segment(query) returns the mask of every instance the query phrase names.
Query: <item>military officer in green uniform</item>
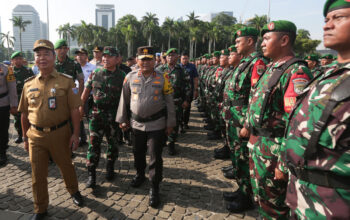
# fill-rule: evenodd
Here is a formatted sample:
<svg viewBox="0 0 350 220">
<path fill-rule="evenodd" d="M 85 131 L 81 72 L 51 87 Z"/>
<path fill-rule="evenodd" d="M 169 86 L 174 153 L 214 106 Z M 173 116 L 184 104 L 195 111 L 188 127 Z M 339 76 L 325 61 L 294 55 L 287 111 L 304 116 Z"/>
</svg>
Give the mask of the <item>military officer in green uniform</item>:
<svg viewBox="0 0 350 220">
<path fill-rule="evenodd" d="M 11 62 L 13 67 L 14 75 L 16 79 L 16 84 L 18 99 L 19 101 L 21 95 L 25 80 L 30 77 L 34 75 L 33 71 L 29 68 L 25 67 L 23 64 L 23 53 L 19 51 L 15 51 L 11 56 Z M 22 114 L 18 113 L 14 116 L 14 126 L 18 134 L 18 136 L 15 141 L 17 144 L 22 142 L 22 134 L 21 119 L 21 115 Z"/>
<path fill-rule="evenodd" d="M 178 63 L 177 65 L 178 56 L 178 52 L 176 48 L 170 48 L 166 53 L 167 59 L 167 63 L 164 65 L 157 68 L 160 71 L 168 74 L 170 81 L 174 90 L 173 96 L 176 112 L 176 118 L 177 123 L 172 133 L 168 137 L 168 150 L 169 155 L 175 155 L 176 153 L 175 147 L 175 143 L 177 139 L 179 127 L 182 119 L 183 109 L 188 106 L 191 98 L 191 90 L 190 77 Z"/>
<path fill-rule="evenodd" d="M 91 92 L 93 96 L 93 103 L 91 111 L 91 118 L 89 122 L 90 140 L 87 155 L 88 178 L 87 187 L 94 188 L 96 185 L 96 169 L 99 162 L 101 150 L 100 146 L 104 135 L 105 135 L 108 143 L 106 154 L 107 158 L 106 169 L 107 170 L 106 179 L 111 181 L 114 177 L 114 164 L 118 156 L 117 136 L 117 132 L 119 125 L 115 121 L 116 114 L 122 90 L 125 73 L 119 69 L 117 65 L 120 61 L 122 59 L 118 50 L 112 47 L 105 47 L 104 50 L 102 59 L 104 64 L 103 68 L 96 69 L 89 77 L 86 83 L 84 91 L 82 95 L 82 103 L 85 103 Z M 81 114 L 83 114 L 84 107 L 80 107 Z"/>
<path fill-rule="evenodd" d="M 334 60 L 334 58 L 332 54 L 324 54 L 321 58 L 321 66 L 323 67 L 327 65 L 332 63 Z"/>
<path fill-rule="evenodd" d="M 308 66 L 312 73 L 314 77 L 318 75 L 321 71 L 321 68 L 319 60 L 319 56 L 315 54 L 309 54 L 311 55 L 307 55 L 304 59 L 308 64 Z"/>
<path fill-rule="evenodd" d="M 338 52 L 338 58 L 318 75 L 303 92 L 290 115 L 281 155 L 282 161 L 280 169 L 289 175 L 287 190 L 286 203 L 291 209 L 291 219 L 350 219 L 350 151 L 349 144 L 350 134 L 349 130 L 350 126 L 350 95 L 349 91 L 350 83 L 350 2 L 346 0 L 327 0 L 324 7 L 324 13 L 325 21 L 323 38 L 324 46 Z M 276 179 L 285 178 L 276 174 Z"/>
</svg>

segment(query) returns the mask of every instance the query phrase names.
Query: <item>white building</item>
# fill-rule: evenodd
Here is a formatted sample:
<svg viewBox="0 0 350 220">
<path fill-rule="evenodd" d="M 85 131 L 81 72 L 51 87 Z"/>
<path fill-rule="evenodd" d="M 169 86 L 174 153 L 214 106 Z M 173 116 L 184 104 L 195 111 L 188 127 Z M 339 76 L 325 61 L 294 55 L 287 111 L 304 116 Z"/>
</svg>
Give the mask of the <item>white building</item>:
<svg viewBox="0 0 350 220">
<path fill-rule="evenodd" d="M 22 51 L 24 52 L 29 51 L 27 50 L 32 51 L 33 45 L 35 41 L 41 38 L 46 38 L 47 36 L 46 24 L 41 22 L 40 19 L 38 12 L 30 5 L 18 5 L 13 9 L 12 14 L 12 18 L 17 17 L 21 17 L 25 21 L 31 21 L 31 24 L 27 25 L 24 32 L 22 32 Z M 13 27 L 13 35 L 15 38 L 14 46 L 15 50 L 20 50 L 20 43 L 19 28 L 14 26 Z M 41 30 L 44 29 L 46 30 Z"/>
<path fill-rule="evenodd" d="M 108 31 L 111 27 L 115 26 L 115 14 L 114 5 L 110 4 L 97 4 L 96 7 L 97 7 L 95 11 L 96 17 L 96 25 L 99 26 L 106 28 Z"/>
<path fill-rule="evenodd" d="M 212 13 L 208 14 L 200 15 L 199 20 L 201 20 L 207 22 L 211 22 L 212 20 L 213 19 L 218 15 L 221 13 L 223 13 L 229 16 L 233 17 L 233 11 L 224 11 L 220 12 Z"/>
</svg>

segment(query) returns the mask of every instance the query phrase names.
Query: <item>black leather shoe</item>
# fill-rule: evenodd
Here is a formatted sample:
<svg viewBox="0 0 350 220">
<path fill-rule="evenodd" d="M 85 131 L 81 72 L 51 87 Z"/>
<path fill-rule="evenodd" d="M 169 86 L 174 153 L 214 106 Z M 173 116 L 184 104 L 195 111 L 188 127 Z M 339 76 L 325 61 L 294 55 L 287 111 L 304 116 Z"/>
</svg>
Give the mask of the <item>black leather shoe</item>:
<svg viewBox="0 0 350 220">
<path fill-rule="evenodd" d="M 86 183 L 86 187 L 89 188 L 95 188 L 96 186 L 96 168 L 89 166 L 88 169 L 88 179 Z"/>
<path fill-rule="evenodd" d="M 150 189 L 149 200 L 149 205 L 154 208 L 156 208 L 160 203 L 159 192 L 159 188 L 155 187 L 153 187 Z"/>
<path fill-rule="evenodd" d="M 233 169 L 226 172 L 223 173 L 224 177 L 230 179 L 235 179 L 235 175 L 233 170 Z"/>
<path fill-rule="evenodd" d="M 229 165 L 231 166 L 223 167 L 221 168 L 222 172 L 226 172 L 233 169 L 233 165 Z"/>
<path fill-rule="evenodd" d="M 142 184 L 146 179 L 144 174 L 136 174 L 134 178 L 132 180 L 130 185 L 133 187 L 138 187 L 142 185 Z"/>
<path fill-rule="evenodd" d="M 227 201 L 235 201 L 235 200 L 237 201 L 242 194 L 240 190 L 236 190 L 235 192 L 224 192 L 223 194 L 223 198 Z"/>
<path fill-rule="evenodd" d="M 219 153 L 214 153 L 214 158 L 217 159 L 229 159 L 230 158 L 230 154 L 229 153 L 221 152 Z"/>
<path fill-rule="evenodd" d="M 44 219 L 47 214 L 47 212 L 43 212 L 45 213 L 36 213 L 32 215 L 34 216 L 31 216 L 30 220 L 40 220 Z"/>
<path fill-rule="evenodd" d="M 108 160 L 107 161 L 106 169 L 107 173 L 106 171 L 106 177 L 105 175 L 106 180 L 110 181 L 114 179 L 115 172 L 114 171 L 114 161 Z"/>
<path fill-rule="evenodd" d="M 238 196 L 241 198 L 238 198 L 235 200 L 226 204 L 226 209 L 231 212 L 236 213 L 240 213 L 251 209 L 255 207 L 254 206 L 251 200 L 245 196 Z"/>
<path fill-rule="evenodd" d="M 176 153 L 175 147 L 175 143 L 174 142 L 170 142 L 168 145 L 168 154 L 172 156 L 175 155 L 176 155 L 177 151 Z"/>
<path fill-rule="evenodd" d="M 225 145 L 221 148 L 218 148 L 214 149 L 214 152 L 217 153 L 222 152 L 229 153 L 230 151 L 230 150 L 229 146 Z"/>
<path fill-rule="evenodd" d="M 83 205 L 84 201 L 82 196 L 78 190 L 77 192 L 72 195 L 71 196 L 74 204 L 76 204 L 76 205 L 81 207 Z"/>
<path fill-rule="evenodd" d="M 0 155 L 0 166 L 2 166 L 6 164 L 7 162 L 7 157 L 6 152 L 1 152 Z"/>
<path fill-rule="evenodd" d="M 22 143 L 23 142 L 22 137 L 18 136 L 15 140 L 14 142 L 17 144 Z"/>
<path fill-rule="evenodd" d="M 186 123 L 184 126 L 185 129 L 189 129 L 189 127 Z"/>
</svg>

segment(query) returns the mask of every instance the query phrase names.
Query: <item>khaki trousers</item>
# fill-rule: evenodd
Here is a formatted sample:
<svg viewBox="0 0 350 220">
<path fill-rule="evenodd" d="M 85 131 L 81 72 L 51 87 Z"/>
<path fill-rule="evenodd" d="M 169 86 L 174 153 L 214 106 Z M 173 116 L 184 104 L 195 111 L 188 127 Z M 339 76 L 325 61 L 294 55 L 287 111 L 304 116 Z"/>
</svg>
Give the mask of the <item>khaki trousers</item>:
<svg viewBox="0 0 350 220">
<path fill-rule="evenodd" d="M 29 138 L 29 151 L 32 170 L 32 184 L 34 204 L 34 213 L 42 213 L 47 210 L 49 201 L 47 175 L 48 177 L 48 170 L 49 156 L 51 156 L 53 160 L 59 168 L 68 192 L 72 195 L 78 191 L 78 183 L 76 173 L 71 158 L 71 150 L 69 146 L 68 147 L 71 135 L 71 131 L 68 122 L 66 125 L 54 131 L 46 133 L 39 131 L 32 127 L 28 130 L 27 134 Z"/>
</svg>

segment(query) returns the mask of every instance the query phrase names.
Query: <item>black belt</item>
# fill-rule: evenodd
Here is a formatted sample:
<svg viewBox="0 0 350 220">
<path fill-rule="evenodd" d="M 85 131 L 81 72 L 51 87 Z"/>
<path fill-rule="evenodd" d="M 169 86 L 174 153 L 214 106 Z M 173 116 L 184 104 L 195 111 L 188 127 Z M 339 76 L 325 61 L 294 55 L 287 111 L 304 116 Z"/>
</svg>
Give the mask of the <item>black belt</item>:
<svg viewBox="0 0 350 220">
<path fill-rule="evenodd" d="M 332 188 L 350 189 L 350 177 L 342 176 L 329 171 L 316 170 L 312 170 L 304 169 L 299 167 L 295 167 L 294 165 L 289 162 L 288 167 L 292 175 L 301 180 L 306 182 L 325 187 Z"/>
<path fill-rule="evenodd" d="M 6 97 L 8 94 L 8 92 L 7 92 L 0 94 L 0 98 Z"/>
<path fill-rule="evenodd" d="M 144 118 L 137 115 L 133 113 L 131 113 L 131 115 L 132 119 L 138 122 L 143 123 L 147 122 L 154 121 L 162 117 L 166 116 L 167 112 L 166 108 L 163 109 L 156 113 L 150 116 Z"/>
<path fill-rule="evenodd" d="M 62 127 L 67 124 L 68 120 L 65 120 L 65 121 L 55 126 L 49 127 L 39 127 L 35 125 L 31 124 L 31 126 L 35 128 L 36 130 L 45 132 L 46 133 L 50 132 Z"/>
<path fill-rule="evenodd" d="M 264 128 L 253 127 L 251 128 L 251 132 L 254 136 L 271 137 L 269 138 L 279 137 L 283 137 L 284 135 L 285 128 Z"/>
</svg>

